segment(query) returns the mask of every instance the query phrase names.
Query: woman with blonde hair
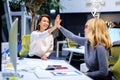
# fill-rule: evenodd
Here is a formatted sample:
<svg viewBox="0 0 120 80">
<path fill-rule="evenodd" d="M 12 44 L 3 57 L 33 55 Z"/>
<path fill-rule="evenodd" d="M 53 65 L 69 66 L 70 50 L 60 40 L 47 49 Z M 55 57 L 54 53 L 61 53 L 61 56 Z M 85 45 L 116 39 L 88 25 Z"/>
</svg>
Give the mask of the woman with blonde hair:
<svg viewBox="0 0 120 80">
<path fill-rule="evenodd" d="M 80 37 L 76 35 L 75 35 L 71 32 L 64 28 L 60 25 L 61 19 L 60 21 L 60 16 L 59 14 L 59 18 L 56 19 L 57 26 L 58 28 L 65 36 L 78 44 L 86 46 L 85 47 L 85 52 L 84 59 L 87 66 L 89 70 L 86 72 L 84 73 L 88 76 L 94 79 L 95 80 L 107 80 L 107 78 L 109 70 L 108 65 L 108 61 L 109 51 L 112 46 L 112 44 L 109 36 L 107 27 L 105 23 L 102 19 L 94 18 L 91 19 L 86 22 L 84 31 L 85 33 L 85 37 Z"/>
</svg>

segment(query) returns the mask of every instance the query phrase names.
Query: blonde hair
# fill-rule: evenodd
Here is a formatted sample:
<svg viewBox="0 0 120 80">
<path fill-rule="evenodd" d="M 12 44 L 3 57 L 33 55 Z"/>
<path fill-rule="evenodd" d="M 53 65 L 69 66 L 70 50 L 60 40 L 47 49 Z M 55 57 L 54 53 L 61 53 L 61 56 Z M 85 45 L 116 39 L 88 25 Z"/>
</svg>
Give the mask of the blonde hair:
<svg viewBox="0 0 120 80">
<path fill-rule="evenodd" d="M 88 35 L 89 35 L 88 38 L 88 42 L 91 44 L 92 48 L 96 48 L 98 45 L 102 45 L 103 46 L 107 49 L 109 49 L 113 46 L 112 45 L 108 32 L 108 29 L 106 24 L 105 23 L 102 19 L 95 18 L 91 18 L 93 19 L 88 20 L 86 24 L 87 27 L 89 27 L 90 31 Z"/>
</svg>

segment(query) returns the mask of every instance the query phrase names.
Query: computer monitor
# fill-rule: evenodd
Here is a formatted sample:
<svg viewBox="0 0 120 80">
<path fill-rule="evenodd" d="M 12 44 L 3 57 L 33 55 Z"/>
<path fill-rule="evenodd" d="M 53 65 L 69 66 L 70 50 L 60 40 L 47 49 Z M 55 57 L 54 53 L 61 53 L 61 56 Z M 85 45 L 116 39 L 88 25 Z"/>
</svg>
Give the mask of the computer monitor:
<svg viewBox="0 0 120 80">
<path fill-rule="evenodd" d="M 0 54 L 0 71 L 1 73 L 1 69 L 2 63 L 1 65 L 2 61 L 2 54 Z"/>
<path fill-rule="evenodd" d="M 17 70 L 17 37 L 18 23 L 18 18 L 16 18 L 14 22 L 13 22 L 9 32 L 9 45 L 10 55 L 10 59 L 13 65 L 15 72 L 16 74 Z"/>
<path fill-rule="evenodd" d="M 120 28 L 109 28 L 109 32 L 110 38 L 112 42 L 112 43 L 118 41 L 120 41 Z"/>
</svg>

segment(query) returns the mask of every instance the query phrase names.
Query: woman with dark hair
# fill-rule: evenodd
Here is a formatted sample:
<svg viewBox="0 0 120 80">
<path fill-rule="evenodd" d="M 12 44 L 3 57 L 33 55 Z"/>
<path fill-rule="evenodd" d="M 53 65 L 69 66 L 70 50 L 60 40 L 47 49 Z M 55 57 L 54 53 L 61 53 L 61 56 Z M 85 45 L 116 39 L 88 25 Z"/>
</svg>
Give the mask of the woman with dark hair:
<svg viewBox="0 0 120 80">
<path fill-rule="evenodd" d="M 51 33 L 52 31 L 56 29 L 56 27 L 55 26 L 51 28 L 49 28 L 50 22 L 50 16 L 46 14 L 42 14 L 42 16 L 41 14 L 37 22 L 37 26 L 36 30 L 31 33 L 30 42 L 30 43 L 29 57 L 35 57 L 40 58 L 44 60 L 47 60 L 49 56 L 52 52 L 53 51 L 53 47 L 54 39 L 52 34 Z"/>
<path fill-rule="evenodd" d="M 50 16 L 46 14 L 42 14 L 39 18 L 37 22 L 37 25 L 36 30 L 40 30 L 40 25 L 39 24 L 42 20 L 43 17 L 46 17 L 47 18 L 49 22 L 48 22 L 50 25 L 51 20 Z M 49 24 L 48 27 L 46 29 L 50 28 L 49 27 Z M 42 26 L 41 25 L 41 27 L 42 27 Z"/>
</svg>

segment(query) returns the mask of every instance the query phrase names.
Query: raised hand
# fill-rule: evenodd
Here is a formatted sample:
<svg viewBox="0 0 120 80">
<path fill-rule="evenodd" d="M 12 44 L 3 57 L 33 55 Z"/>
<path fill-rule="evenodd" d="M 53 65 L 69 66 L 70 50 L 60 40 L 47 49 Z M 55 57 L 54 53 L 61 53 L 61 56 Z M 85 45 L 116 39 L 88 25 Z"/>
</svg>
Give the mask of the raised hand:
<svg viewBox="0 0 120 80">
<path fill-rule="evenodd" d="M 56 17 L 54 25 L 55 26 L 49 29 L 48 30 L 49 33 L 51 34 L 56 28 L 60 28 L 61 27 L 60 23 L 61 23 L 60 15 L 58 14 Z"/>
<path fill-rule="evenodd" d="M 61 23 L 60 15 L 58 14 L 56 17 L 55 21 L 55 25 L 58 29 L 59 28 L 61 27 L 60 23 Z"/>
</svg>

